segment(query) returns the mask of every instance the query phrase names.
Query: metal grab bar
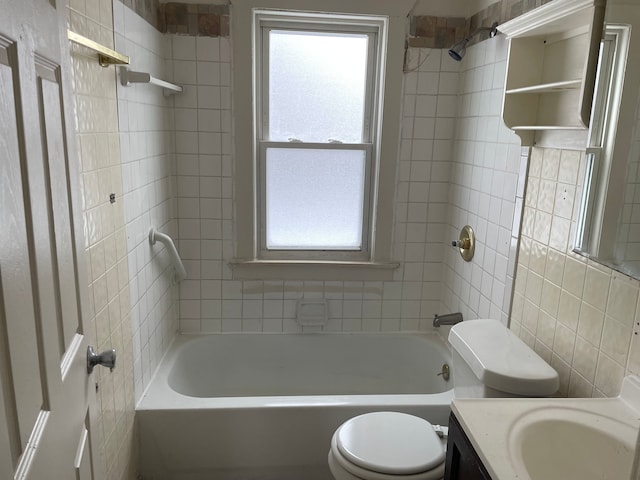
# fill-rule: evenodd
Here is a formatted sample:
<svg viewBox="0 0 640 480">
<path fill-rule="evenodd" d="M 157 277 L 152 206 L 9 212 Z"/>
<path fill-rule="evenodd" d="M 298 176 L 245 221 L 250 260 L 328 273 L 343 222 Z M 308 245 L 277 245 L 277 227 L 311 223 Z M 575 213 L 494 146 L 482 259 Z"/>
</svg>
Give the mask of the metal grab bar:
<svg viewBox="0 0 640 480">
<path fill-rule="evenodd" d="M 175 269 L 174 282 L 179 283 L 187 277 L 187 273 L 178 252 L 172 239 L 167 235 L 156 231 L 154 227 L 151 227 L 149 231 L 149 241 L 152 246 L 158 241 L 165 246 L 169 254 L 171 262 Z"/>
</svg>

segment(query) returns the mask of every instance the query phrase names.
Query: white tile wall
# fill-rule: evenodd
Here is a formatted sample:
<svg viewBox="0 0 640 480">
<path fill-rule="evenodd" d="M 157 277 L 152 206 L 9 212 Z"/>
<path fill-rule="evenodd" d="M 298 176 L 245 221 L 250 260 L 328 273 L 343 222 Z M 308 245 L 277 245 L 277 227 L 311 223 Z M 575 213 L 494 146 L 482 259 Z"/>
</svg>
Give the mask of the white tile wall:
<svg viewBox="0 0 640 480">
<path fill-rule="evenodd" d="M 443 255 L 443 231 L 446 225 L 452 139 L 454 131 L 459 65 L 443 55 L 441 50 L 412 50 L 410 65 L 414 70 L 406 75 L 402 143 L 398 172 L 394 256 L 402 265 L 391 282 L 242 282 L 232 280 L 227 263 L 233 256 L 233 173 L 231 151 L 230 45 L 227 38 L 196 38 L 173 35 L 173 70 L 187 86 L 187 94 L 176 98 L 176 143 L 179 246 L 190 276 L 180 286 L 180 329 L 184 332 L 296 332 L 302 330 L 294 321 L 296 299 L 303 296 L 329 298 L 330 316 L 326 331 L 413 331 L 429 329 L 434 314 L 440 313 L 440 283 Z"/>
<path fill-rule="evenodd" d="M 449 196 L 443 233 L 446 244 L 458 238 L 460 230 L 466 223 L 474 229 L 477 241 L 475 255 L 471 262 L 464 262 L 456 248 L 446 248 L 444 252 L 445 264 L 442 279 L 442 304 L 445 311 L 461 311 L 465 318 L 496 318 L 507 324 L 510 305 L 524 184 L 528 150 L 520 148 L 519 138 L 503 125 L 501 118 L 502 93 L 505 81 L 507 42 L 502 35 L 472 46 L 460 64 L 461 70 L 458 88 L 457 121 L 453 145 Z M 456 84 L 450 80 L 446 84 Z"/>
<path fill-rule="evenodd" d="M 150 84 L 118 85 L 118 114 L 121 151 L 129 275 L 134 363 L 134 376 L 136 399 L 140 398 L 166 348 L 177 332 L 177 287 L 172 284 L 171 277 L 173 271 L 163 247 L 158 243 L 152 247 L 148 241 L 148 231 L 152 226 L 163 232 L 176 237 L 177 232 L 175 192 L 174 128 L 173 97 L 164 97 L 161 88 Z M 172 80 L 172 64 L 164 60 L 172 45 L 170 41 L 120 2 L 114 2 L 114 20 L 117 49 L 131 57 L 130 69 L 150 73 L 158 78 Z"/>
</svg>

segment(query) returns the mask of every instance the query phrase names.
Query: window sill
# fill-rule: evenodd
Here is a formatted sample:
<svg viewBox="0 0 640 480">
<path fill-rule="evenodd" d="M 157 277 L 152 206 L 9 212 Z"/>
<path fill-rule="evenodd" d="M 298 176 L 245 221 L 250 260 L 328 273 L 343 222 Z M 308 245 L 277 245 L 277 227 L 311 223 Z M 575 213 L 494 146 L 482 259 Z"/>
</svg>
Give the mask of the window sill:
<svg viewBox="0 0 640 480">
<path fill-rule="evenodd" d="M 351 262 L 295 261 L 275 261 L 255 260 L 249 261 L 233 260 L 228 263 L 233 272 L 233 278 L 237 280 L 305 280 L 328 281 L 392 281 L 395 270 L 399 267 L 399 263 Z"/>
</svg>

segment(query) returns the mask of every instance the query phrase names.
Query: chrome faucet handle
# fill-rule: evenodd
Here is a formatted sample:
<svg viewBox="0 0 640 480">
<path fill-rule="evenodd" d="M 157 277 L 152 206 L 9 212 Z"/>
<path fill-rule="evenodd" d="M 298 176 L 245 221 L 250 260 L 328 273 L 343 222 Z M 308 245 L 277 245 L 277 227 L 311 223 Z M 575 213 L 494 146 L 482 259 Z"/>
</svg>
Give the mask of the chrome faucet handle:
<svg viewBox="0 0 640 480">
<path fill-rule="evenodd" d="M 112 371 L 115 367 L 116 361 L 116 350 L 114 349 L 105 350 L 99 354 L 96 354 L 92 346 L 88 346 L 87 351 L 87 373 L 90 374 L 92 373 L 95 366 L 100 365 L 107 367 Z"/>
</svg>

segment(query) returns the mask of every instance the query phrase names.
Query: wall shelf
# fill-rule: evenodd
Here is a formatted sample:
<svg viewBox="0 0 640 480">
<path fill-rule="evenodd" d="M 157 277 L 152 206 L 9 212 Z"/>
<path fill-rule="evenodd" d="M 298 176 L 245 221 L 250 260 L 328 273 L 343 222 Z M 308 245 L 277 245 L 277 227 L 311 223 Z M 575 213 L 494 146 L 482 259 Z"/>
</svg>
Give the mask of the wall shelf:
<svg viewBox="0 0 640 480">
<path fill-rule="evenodd" d="M 554 92 L 569 90 L 573 90 L 581 88 L 582 82 L 581 78 L 576 80 L 571 80 L 548 83 L 546 84 L 534 85 L 523 87 L 506 90 L 506 95 L 517 94 L 524 94 Z"/>
<path fill-rule="evenodd" d="M 521 126 L 515 126 L 509 127 L 513 130 L 531 131 L 540 130 L 586 130 L 587 127 L 576 125 L 575 126 L 565 125 L 557 126 L 559 125 L 523 125 Z"/>
<path fill-rule="evenodd" d="M 551 130 L 585 131 L 589 125 L 600 43 L 604 20 L 604 0 L 554 0 L 498 27 L 510 40 L 507 72 L 503 103 L 503 121 L 521 137 L 523 145 L 528 146 L 535 144 L 536 132 Z"/>
</svg>

